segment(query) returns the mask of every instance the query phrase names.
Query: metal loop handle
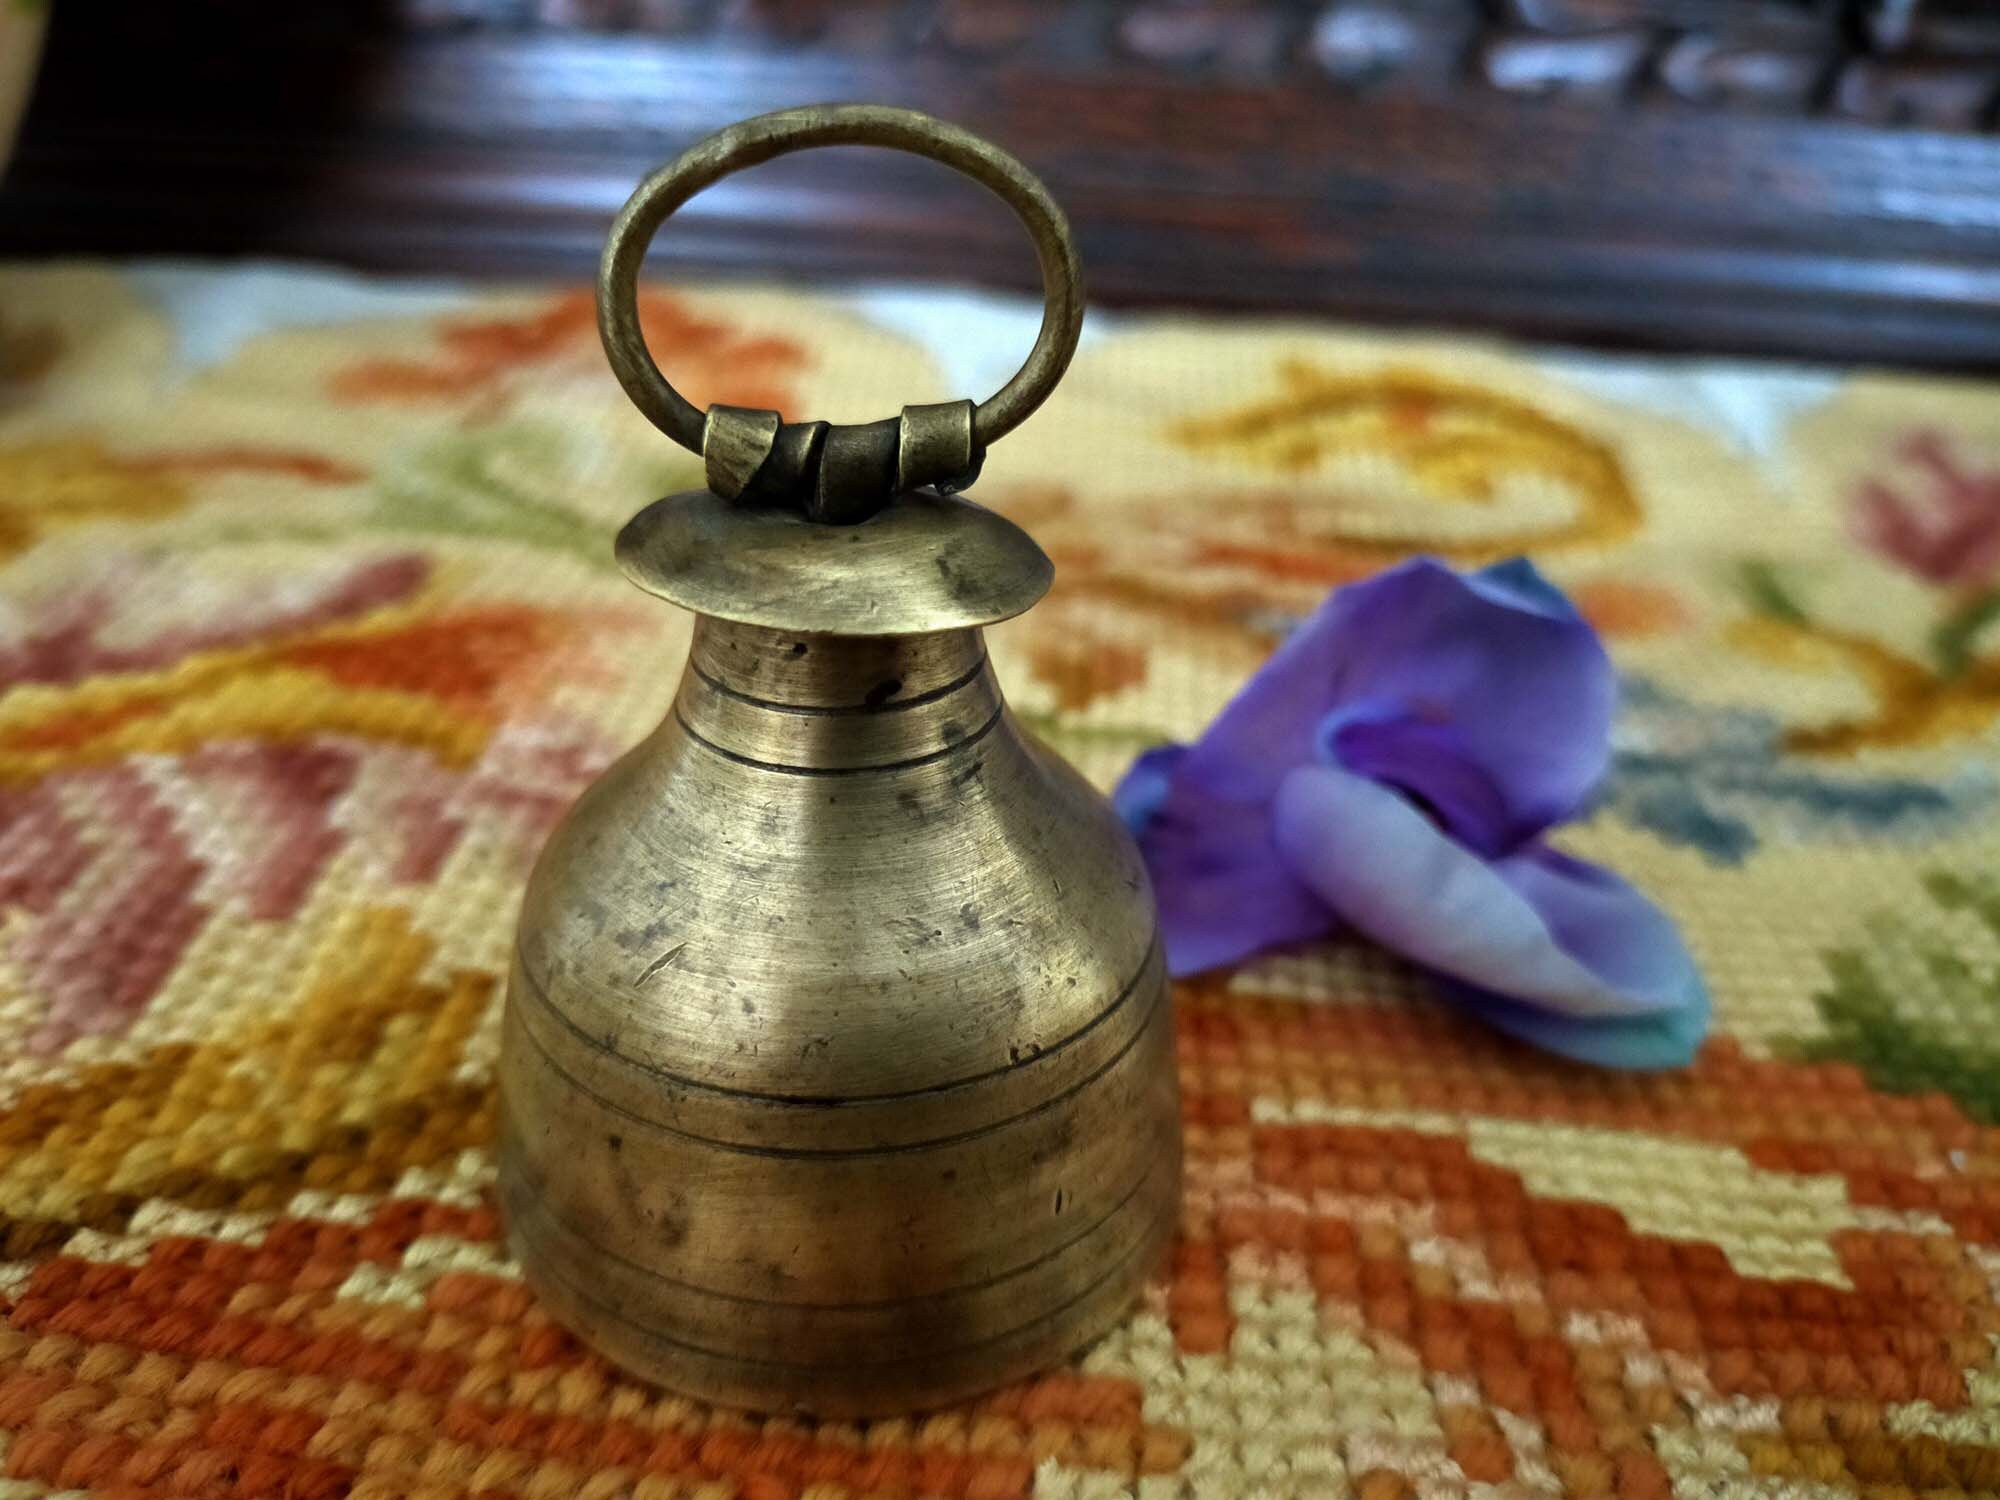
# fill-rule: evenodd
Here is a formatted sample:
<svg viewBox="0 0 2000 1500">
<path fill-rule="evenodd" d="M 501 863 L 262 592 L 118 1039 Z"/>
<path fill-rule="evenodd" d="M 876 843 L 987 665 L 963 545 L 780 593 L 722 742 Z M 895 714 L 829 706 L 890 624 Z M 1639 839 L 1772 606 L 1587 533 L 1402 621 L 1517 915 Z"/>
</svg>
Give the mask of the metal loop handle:
<svg viewBox="0 0 2000 1500">
<path fill-rule="evenodd" d="M 913 484 L 956 488 L 970 482 L 986 447 L 1015 428 L 1045 400 L 1070 364 L 1084 316 L 1080 266 L 1066 219 L 1043 185 L 1017 159 L 976 135 L 917 111 L 885 105 L 807 105 L 751 118 L 711 135 L 643 180 L 614 221 L 601 261 L 597 289 L 598 324 L 611 367 L 631 400 L 656 427 L 707 461 L 712 486 L 725 496 L 801 502 L 819 520 L 858 520 Z M 907 408 L 903 417 L 850 426 L 781 422 L 775 414 L 721 406 L 703 414 L 664 377 L 644 341 L 637 301 L 639 271 L 651 240 L 665 219 L 702 189 L 735 171 L 796 151 L 831 145 L 868 145 L 896 149 L 940 161 L 987 187 L 1010 206 L 1028 230 L 1040 265 L 1046 299 L 1039 334 L 1023 366 L 995 393 L 980 404 L 950 403 L 946 408 Z M 939 414 L 959 406 L 970 410 L 967 419 Z M 960 472 L 930 472 L 962 461 Z"/>
</svg>

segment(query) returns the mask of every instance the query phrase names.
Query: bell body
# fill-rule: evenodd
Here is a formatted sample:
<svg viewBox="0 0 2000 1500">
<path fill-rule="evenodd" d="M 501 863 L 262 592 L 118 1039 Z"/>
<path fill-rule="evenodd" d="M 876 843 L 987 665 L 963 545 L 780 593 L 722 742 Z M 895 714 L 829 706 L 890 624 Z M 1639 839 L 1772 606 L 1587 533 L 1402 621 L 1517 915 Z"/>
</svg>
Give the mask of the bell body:
<svg viewBox="0 0 2000 1500">
<path fill-rule="evenodd" d="M 500 1190 L 513 1252 L 553 1313 L 609 1358 L 667 1387 L 730 1404 L 846 1417 L 904 1411 L 969 1395 L 1061 1360 L 1124 1314 L 1167 1245 L 1179 1202 L 1179 1122 L 1169 1003 L 1153 903 L 1138 851 L 1104 799 L 1008 714 L 976 628 L 874 636 L 810 633 L 702 617 L 674 707 L 658 730 L 591 787 L 551 839 L 527 891 L 504 1021 Z"/>
</svg>

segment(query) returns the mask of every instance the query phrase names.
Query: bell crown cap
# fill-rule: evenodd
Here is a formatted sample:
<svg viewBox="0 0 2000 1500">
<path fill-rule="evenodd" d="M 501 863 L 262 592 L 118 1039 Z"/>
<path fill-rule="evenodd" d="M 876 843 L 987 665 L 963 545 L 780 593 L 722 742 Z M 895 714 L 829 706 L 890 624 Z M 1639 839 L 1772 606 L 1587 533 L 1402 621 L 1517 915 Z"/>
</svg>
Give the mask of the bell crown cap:
<svg viewBox="0 0 2000 1500">
<path fill-rule="evenodd" d="M 788 631 L 863 636 L 901 636 L 992 625 L 1024 612 L 1046 593 L 1055 575 L 1050 559 L 1030 536 L 1008 518 L 962 497 L 913 491 L 868 518 L 848 525 L 825 525 L 787 508 L 747 506 L 703 490 L 665 497 L 640 511 L 619 533 L 615 556 L 626 575 L 643 590 L 705 616 Z"/>
</svg>

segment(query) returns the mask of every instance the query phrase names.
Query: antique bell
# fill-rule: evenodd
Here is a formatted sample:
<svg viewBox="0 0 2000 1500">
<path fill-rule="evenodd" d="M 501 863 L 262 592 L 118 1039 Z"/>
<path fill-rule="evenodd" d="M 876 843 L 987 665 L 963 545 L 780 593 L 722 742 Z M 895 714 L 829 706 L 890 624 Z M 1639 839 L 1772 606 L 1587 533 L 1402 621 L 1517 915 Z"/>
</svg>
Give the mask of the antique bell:
<svg viewBox="0 0 2000 1500">
<path fill-rule="evenodd" d="M 985 446 L 1033 411 L 1065 369 L 1082 319 L 1077 262 L 1061 212 L 1020 164 L 981 140 L 912 111 L 842 105 L 783 111 L 720 132 L 644 182 L 615 224 L 599 280 L 600 325 L 620 381 L 655 424 L 706 457 L 710 489 L 656 501 L 624 527 L 616 553 L 632 580 L 699 616 L 680 689 L 663 724 L 586 792 L 551 838 L 529 882 L 506 1005 L 499 1184 L 512 1249 L 549 1310 L 605 1356 L 676 1391 L 759 1409 L 854 1417 L 933 1407 L 1061 1360 L 1116 1322 L 1160 1260 L 1180 1203 L 1179 1119 L 1170 1012 L 1154 904 L 1138 851 L 1104 799 L 1013 719 L 994 677 L 980 631 L 1033 605 L 1053 577 L 1048 557 L 1012 522 L 950 493 L 976 473 Z M 943 159 L 1005 197 L 1034 235 L 1048 296 L 1041 336 L 1025 367 L 989 402 L 906 408 L 902 418 L 846 429 L 724 407 L 701 414 L 670 387 L 643 346 L 634 297 L 645 245 L 672 208 L 729 170 L 791 150 L 826 144 L 881 144 Z"/>
</svg>

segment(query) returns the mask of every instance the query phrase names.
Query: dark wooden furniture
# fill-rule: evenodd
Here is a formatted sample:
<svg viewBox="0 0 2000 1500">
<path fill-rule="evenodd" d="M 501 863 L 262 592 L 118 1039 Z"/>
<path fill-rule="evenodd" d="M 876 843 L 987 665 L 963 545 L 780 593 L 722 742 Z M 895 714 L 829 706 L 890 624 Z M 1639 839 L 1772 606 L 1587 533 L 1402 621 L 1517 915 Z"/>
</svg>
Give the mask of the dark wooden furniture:
<svg viewBox="0 0 2000 1500">
<path fill-rule="evenodd" d="M 1586 342 L 1991 367 L 2000 357 L 2000 3 L 1975 0 L 1096 0 L 1058 5 L 999 0 L 223 0 L 176 6 L 62 0 L 14 169 L 0 194 L 0 253 L 274 254 L 407 270 L 586 275 L 612 212 L 640 173 L 717 124 L 783 104 L 843 97 L 914 103 L 993 135 L 1036 166 L 1071 210 L 1099 302 L 1321 311 L 1351 317 L 1480 325 Z M 659 239 L 656 267 L 835 277 L 943 277 L 1032 286 L 1033 264 L 1004 211 L 925 163 L 823 154 L 770 166 L 704 196 Z"/>
</svg>

